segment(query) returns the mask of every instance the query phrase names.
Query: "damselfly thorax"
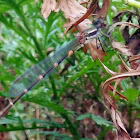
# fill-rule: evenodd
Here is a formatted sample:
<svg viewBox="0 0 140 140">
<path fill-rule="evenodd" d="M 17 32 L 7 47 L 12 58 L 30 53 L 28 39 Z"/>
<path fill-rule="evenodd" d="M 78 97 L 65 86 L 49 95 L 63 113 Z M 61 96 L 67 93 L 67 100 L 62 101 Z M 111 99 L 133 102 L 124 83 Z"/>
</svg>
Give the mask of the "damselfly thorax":
<svg viewBox="0 0 140 140">
<path fill-rule="evenodd" d="M 105 52 L 105 47 L 109 46 L 106 44 L 107 38 L 108 38 L 111 36 L 107 34 L 102 31 L 107 28 L 107 22 L 100 19 L 97 20 L 96 19 L 93 23 L 94 26 L 97 30 L 96 37 L 95 35 L 97 49 L 101 47 L 104 52 Z"/>
</svg>

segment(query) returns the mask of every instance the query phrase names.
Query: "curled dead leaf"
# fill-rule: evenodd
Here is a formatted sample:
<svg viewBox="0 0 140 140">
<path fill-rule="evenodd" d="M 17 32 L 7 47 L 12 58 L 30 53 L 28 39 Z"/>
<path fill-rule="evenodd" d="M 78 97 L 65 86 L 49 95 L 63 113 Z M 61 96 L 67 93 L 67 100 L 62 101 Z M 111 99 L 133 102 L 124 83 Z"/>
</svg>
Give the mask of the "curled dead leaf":
<svg viewBox="0 0 140 140">
<path fill-rule="evenodd" d="M 108 87 L 109 90 L 114 92 L 115 91 L 118 96 L 123 99 L 128 100 L 128 99 L 116 90 L 114 90 L 114 89 L 110 84 Z"/>
<path fill-rule="evenodd" d="M 60 11 L 61 9 L 64 13 L 66 18 L 68 18 L 68 19 L 72 17 L 70 16 L 75 17 L 75 15 L 78 15 L 78 17 L 85 13 L 87 9 L 78 3 L 77 1 L 73 0 L 58 0 L 57 5 L 55 11 L 56 12 Z"/>
<path fill-rule="evenodd" d="M 81 4 L 85 3 L 83 4 L 88 3 L 89 3 L 90 0 L 81 0 L 77 1 Z"/>
<path fill-rule="evenodd" d="M 109 34 L 118 26 L 122 26 L 124 24 L 127 26 L 132 26 L 133 27 L 140 28 L 140 26 L 133 23 L 127 22 L 119 22 L 115 23 L 111 26 L 110 27 L 107 34 Z"/>
<path fill-rule="evenodd" d="M 121 65 L 120 70 L 121 73 L 126 71 L 125 70 L 125 69 L 130 72 L 134 70 L 132 69 L 126 65 L 126 64 L 120 55 L 119 56 L 121 60 L 123 65 Z"/>
<path fill-rule="evenodd" d="M 135 55 L 131 57 L 130 58 L 129 63 L 130 61 L 130 67 L 135 70 L 140 71 L 140 55 Z"/>
<path fill-rule="evenodd" d="M 110 0 L 103 0 L 103 5 L 101 9 L 100 8 L 100 12 L 99 10 L 98 13 L 96 17 L 97 19 L 101 17 L 102 17 L 103 20 L 106 18 L 110 4 Z"/>
<path fill-rule="evenodd" d="M 111 75 L 112 75 L 112 76 L 117 74 L 117 73 L 111 70 L 103 64 L 101 60 L 99 59 L 100 62 L 106 71 Z"/>
<path fill-rule="evenodd" d="M 123 122 L 122 122 L 120 117 L 117 111 L 115 104 L 116 101 L 115 100 L 109 93 L 109 91 L 113 91 L 113 92 L 117 93 L 118 96 L 122 98 L 127 100 L 127 98 L 116 91 L 117 86 L 120 82 L 121 81 L 125 78 L 132 76 L 140 76 L 140 70 L 138 69 L 132 69 L 128 67 L 122 59 L 121 57 L 122 63 L 124 68 L 120 70 L 118 74 L 112 74 L 113 76 L 105 81 L 103 85 L 102 86 L 102 93 L 105 101 L 105 105 L 106 103 L 108 109 L 109 109 L 113 122 L 117 130 L 118 134 L 118 140 L 135 140 L 135 139 L 139 140 L 140 138 L 131 138 L 124 126 Z M 130 60 L 132 62 L 139 59 L 139 56 L 135 57 L 136 56 L 132 56 Z M 111 70 L 110 70 L 101 62 L 107 72 L 110 73 Z M 111 85 L 112 82 L 115 82 L 115 86 L 113 88 Z M 129 72 L 124 72 L 127 70 Z M 112 71 L 111 73 L 113 73 Z"/>
<path fill-rule="evenodd" d="M 120 21 L 120 17 L 122 17 L 125 13 L 129 13 L 129 15 L 137 15 L 137 13 L 132 10 L 128 10 L 127 9 L 123 10 L 117 13 L 113 18 L 113 20 L 115 23 Z"/>
<path fill-rule="evenodd" d="M 65 16 L 69 21 L 68 22 L 64 24 L 65 29 L 66 27 L 66 33 L 74 23 L 78 20 L 86 13 L 87 9 L 78 3 L 77 1 L 73 0 L 59 0 L 57 3 L 57 5 L 55 11 L 55 12 L 59 12 L 57 11 L 62 10 L 64 12 Z M 91 24 L 91 21 L 87 19 L 86 19 L 81 23 L 83 24 L 78 24 L 80 25 L 76 26 L 76 28 L 79 26 L 81 26 L 82 29 L 83 26 L 87 26 L 87 27 L 83 29 L 88 29 L 88 27 L 89 29 L 88 24 Z"/>
<path fill-rule="evenodd" d="M 110 111 L 112 119 L 116 128 L 118 132 L 118 140 L 132 140 L 136 138 L 131 138 L 128 133 L 124 126 L 123 122 L 122 122 L 120 117 L 116 109 L 115 104 L 114 98 L 110 96 L 112 95 L 109 94 L 110 87 L 110 84 L 114 81 L 118 79 L 123 79 L 127 77 L 132 76 L 140 75 L 140 71 L 134 71 L 132 72 L 127 72 L 122 74 L 116 75 L 112 77 L 107 80 L 106 81 L 103 85 L 103 93 L 102 91 L 105 101 L 105 102 L 107 106 L 107 107 Z"/>
<path fill-rule="evenodd" d="M 128 38 L 127 45 L 133 55 L 135 55 L 139 54 L 140 50 L 140 29 L 137 29 L 135 33 L 130 37 Z M 129 34 L 129 29 L 128 32 Z"/>
<path fill-rule="evenodd" d="M 140 60 L 140 55 L 135 55 L 131 57 L 130 56 L 129 62 L 134 62 L 132 61 Z"/>
<path fill-rule="evenodd" d="M 43 0 L 43 2 L 41 12 L 43 16 L 45 19 L 50 15 L 51 11 L 55 10 L 56 6 L 56 0 Z"/>
<path fill-rule="evenodd" d="M 111 43 L 112 47 L 121 53 L 128 56 L 132 56 L 132 55 L 130 51 L 127 46 L 124 45 L 124 44 L 120 42 L 112 41 Z"/>
<path fill-rule="evenodd" d="M 104 89 L 112 82 L 119 78 L 123 78 L 121 79 L 126 78 L 132 76 L 140 76 L 140 71 L 130 71 L 132 72 L 128 72 L 116 75 L 108 79 L 104 82 L 103 89 Z"/>
<path fill-rule="evenodd" d="M 88 9 L 86 13 L 81 16 L 75 23 L 71 24 L 72 25 L 68 27 L 67 30 L 70 30 L 72 28 L 76 28 L 77 26 L 78 25 L 91 15 L 94 10 L 95 12 L 96 7 L 97 9 L 98 0 L 96 0 L 92 1 L 92 2 L 89 9 Z"/>
<path fill-rule="evenodd" d="M 110 4 L 110 0 L 103 0 L 103 5 L 101 9 L 100 9 L 98 4 L 98 0 L 94 0 L 94 2 L 93 0 L 89 8 L 86 13 L 81 16 L 75 23 L 71 24 L 71 26 L 69 26 L 67 30 L 70 30 L 72 28 L 76 27 L 76 26 L 87 18 L 89 18 L 89 17 L 91 14 L 95 16 L 96 19 L 102 18 L 104 20 L 106 18 L 108 11 L 109 6 Z"/>
</svg>

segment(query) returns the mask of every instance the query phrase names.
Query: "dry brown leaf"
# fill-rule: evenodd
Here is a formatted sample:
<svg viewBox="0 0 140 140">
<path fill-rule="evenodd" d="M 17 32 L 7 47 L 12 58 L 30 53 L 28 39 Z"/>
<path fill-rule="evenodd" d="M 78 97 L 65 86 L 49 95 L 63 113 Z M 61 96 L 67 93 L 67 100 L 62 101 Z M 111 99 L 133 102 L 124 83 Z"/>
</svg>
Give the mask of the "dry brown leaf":
<svg viewBox="0 0 140 140">
<path fill-rule="evenodd" d="M 60 0 L 57 2 L 57 6 L 55 10 L 57 13 L 60 9 L 61 10 L 64 12 L 66 18 L 70 20 L 68 22 L 64 24 L 64 27 L 68 29 L 65 31 L 68 31 L 73 24 L 83 16 L 83 14 L 88 10 L 77 2 L 78 1 L 72 0 Z M 88 26 L 88 24 L 91 24 L 91 21 L 87 19 L 85 19 L 80 26 L 81 26 L 81 28 L 84 26 L 86 26 L 85 30 L 86 29 L 90 28 Z M 77 29 L 77 26 L 76 27 Z"/>
<path fill-rule="evenodd" d="M 119 42 L 113 41 L 111 43 L 112 47 L 121 53 L 128 56 L 132 56 L 132 55 L 127 46 L 126 47 L 123 43 Z"/>
<path fill-rule="evenodd" d="M 117 73 L 109 69 L 100 61 L 105 70 L 111 75 L 113 76 L 117 75 Z M 115 97 L 116 89 L 117 87 L 121 80 L 122 79 L 117 79 L 115 83 L 115 85 L 113 89 L 113 94 Z M 119 93 L 118 95 L 120 95 Z"/>
<path fill-rule="evenodd" d="M 113 90 L 113 94 L 115 97 L 116 90 L 118 85 L 120 84 L 121 80 L 122 79 L 117 79 L 114 86 Z"/>
<path fill-rule="evenodd" d="M 104 57 L 103 59 L 104 54 L 105 56 L 106 54 L 102 49 L 101 47 L 97 49 L 97 42 L 95 39 L 93 40 L 90 42 L 89 42 L 85 45 L 86 49 L 89 49 L 91 55 L 94 61 L 95 60 L 98 58 L 102 61 L 103 61 Z"/>
<path fill-rule="evenodd" d="M 101 19 L 105 19 L 107 15 L 110 4 L 110 0 L 103 0 L 103 5 L 99 12 L 98 12 L 96 17 L 97 19 L 101 17 L 103 18 Z"/>
<path fill-rule="evenodd" d="M 91 0 L 80 0 L 77 2 L 81 4 L 82 3 L 87 3 Z"/>
<path fill-rule="evenodd" d="M 66 18 L 69 19 L 69 22 L 64 26 L 68 28 L 70 26 L 75 23 L 78 19 L 82 17 L 82 16 L 87 10 L 86 8 L 81 5 L 75 0 L 58 0 L 56 4 L 56 0 L 44 0 L 43 3 L 42 7 L 41 12 L 44 18 L 47 18 L 51 12 L 52 11 L 59 12 L 60 10 L 64 12 Z M 92 23 L 89 21 L 88 19 L 89 23 Z"/>
<path fill-rule="evenodd" d="M 127 25 L 126 24 L 122 24 L 121 26 L 120 24 L 119 31 L 123 31 L 126 27 Z M 131 26 L 130 25 L 130 28 L 128 26 L 128 28 L 130 31 Z"/>
<path fill-rule="evenodd" d="M 120 55 L 119 56 L 122 62 L 124 68 L 129 72 L 130 72 L 134 69 L 132 69 L 126 65 L 126 64 Z M 124 70 L 122 68 L 120 72 L 124 72 Z"/>
<path fill-rule="evenodd" d="M 119 73 L 123 73 L 126 72 L 127 68 L 126 70 L 125 65 L 127 64 L 123 63 L 120 65 L 119 66 Z M 123 79 L 117 79 L 115 83 L 113 91 L 113 95 L 115 95 L 117 86 L 119 85 L 122 80 Z M 124 62 L 123 59 L 122 62 Z M 121 57 L 120 56 L 120 58 L 121 58 Z"/>
<path fill-rule="evenodd" d="M 121 17 L 126 13 L 130 13 L 132 15 L 137 15 L 137 13 L 135 13 L 135 12 L 131 10 L 125 10 L 127 9 L 123 10 L 117 13 L 116 16 L 113 17 L 113 20 L 115 23 L 120 21 L 120 17 Z"/>
<path fill-rule="evenodd" d="M 89 9 L 87 11 L 81 18 L 80 16 L 80 20 L 79 18 L 75 23 L 71 24 L 72 25 L 68 27 L 67 30 L 70 30 L 72 28 L 78 27 L 76 26 L 78 25 L 91 15 L 94 10 L 95 12 L 96 7 L 97 9 L 98 0 L 96 0 L 92 1 L 92 2 Z"/>
<path fill-rule="evenodd" d="M 55 10 L 56 6 L 56 0 L 43 0 L 43 2 L 41 12 L 43 16 L 45 19 L 50 15 L 51 11 Z"/>
<path fill-rule="evenodd" d="M 68 25 L 68 23 L 64 26 L 67 27 L 67 31 L 74 27 L 76 28 L 78 24 L 79 24 L 87 18 L 92 14 L 93 14 L 93 10 L 95 13 L 95 11 L 99 13 L 95 14 L 96 15 L 96 19 L 100 18 L 101 16 L 102 20 L 103 18 L 104 20 L 107 14 L 110 3 L 110 0 L 104 0 L 103 3 L 102 9 L 99 10 L 98 1 L 99 0 L 96 0 L 92 1 L 90 8 L 87 10 L 86 8 L 87 12 L 85 11 L 81 14 L 76 16 L 75 19 L 77 20 L 72 19 L 69 15 L 67 18 L 69 17 L 70 20 Z M 78 12 L 79 11 L 78 9 L 80 8 L 77 8 Z M 75 15 L 76 11 L 75 13 L 72 15 Z M 63 11 L 65 10 L 60 9 Z M 76 4 L 74 3 L 73 3 L 74 5 Z M 73 2 L 75 1 L 70 1 Z M 64 13 L 66 13 L 65 11 Z M 56 11 L 57 13 L 57 10 Z"/>
<path fill-rule="evenodd" d="M 119 130 L 120 128 L 124 130 L 126 132 L 127 132 L 123 124 L 117 111 L 115 110 L 113 110 L 115 109 L 111 107 L 110 111 L 111 113 L 112 119 L 114 123 L 116 128 Z"/>
<path fill-rule="evenodd" d="M 120 72 L 120 74 L 125 72 L 126 70 L 131 73 L 133 71 L 137 72 L 134 70 L 136 69 L 132 69 L 127 66 L 121 57 L 120 57 L 122 61 L 122 64 L 124 65 L 120 65 L 119 69 L 120 67 L 120 69 L 118 74 L 114 72 L 109 69 L 100 61 L 103 66 L 107 72 L 113 76 L 119 75 Z M 115 81 L 115 85 L 113 89 L 113 95 L 115 95 L 116 91 L 116 89 L 118 85 L 123 79 L 122 76 L 121 78 L 117 78 Z M 139 71 L 140 66 L 139 64 L 139 68 L 137 65 L 138 68 L 135 70 Z M 138 58 L 138 57 L 137 56 L 137 58 Z"/>
<path fill-rule="evenodd" d="M 58 0 L 57 5 L 55 11 L 55 12 L 59 12 L 57 11 L 62 10 L 64 12 L 65 16 L 65 17 L 69 19 L 71 16 L 75 17 L 75 15 L 78 15 L 78 17 L 82 16 L 82 14 L 83 14 L 88 10 L 86 8 L 80 5 L 77 1 L 73 0 Z"/>
<path fill-rule="evenodd" d="M 120 98 L 128 100 L 127 98 L 117 91 L 115 91 L 116 93 Z M 114 88 L 110 85 L 108 87 L 109 90 L 114 92 Z"/>
<path fill-rule="evenodd" d="M 133 23 L 127 22 L 118 22 L 116 23 L 111 26 L 110 27 L 107 34 L 109 34 L 117 27 L 115 26 L 120 26 L 124 24 L 127 26 L 130 26 L 140 28 L 140 26 Z"/>
<path fill-rule="evenodd" d="M 138 55 L 130 57 L 130 60 L 129 60 L 131 68 L 135 70 L 140 71 L 140 55 Z"/>
<path fill-rule="evenodd" d="M 132 139 L 129 135 L 123 124 L 119 115 L 114 105 L 115 105 L 115 101 L 114 104 L 112 105 L 113 102 L 110 101 L 111 98 L 108 98 L 111 96 L 107 93 L 107 91 L 105 95 L 107 95 L 103 97 L 105 97 L 107 102 L 106 102 L 112 118 L 113 122 L 115 126 L 118 131 L 118 140 L 132 140 Z"/>
<path fill-rule="evenodd" d="M 118 79 L 119 78 L 124 79 L 122 78 L 126 78 L 132 76 L 139 76 L 140 75 L 140 71 L 131 71 L 133 72 L 128 72 L 116 75 L 106 80 L 103 86 L 103 90 L 104 89 L 112 82 Z"/>
<path fill-rule="evenodd" d="M 109 90 L 114 91 L 114 89 L 111 85 L 112 82 L 114 81 L 119 82 L 125 78 L 131 76 L 136 76 L 140 75 L 140 70 L 135 70 L 128 67 L 122 59 L 123 64 L 122 62 L 123 66 L 124 64 L 125 69 L 129 71 L 130 72 L 122 72 L 124 71 L 124 67 L 121 71 L 122 73 L 117 74 L 110 78 L 106 80 L 104 84 L 103 85 L 103 91 L 102 91 L 107 107 L 110 111 L 113 122 L 115 126 L 118 131 L 118 140 L 136 140 L 134 139 L 140 140 L 140 138 L 131 138 L 128 133 L 124 126 L 118 113 L 115 106 L 115 102 L 113 98 L 110 96 L 109 91 Z M 131 62 L 134 61 L 134 60 L 139 58 L 138 56 L 134 58 L 134 57 L 131 58 Z M 109 73 L 111 72 L 104 66 L 104 67 L 107 71 Z M 116 93 L 116 88 L 118 84 L 118 82 L 115 87 L 115 91 Z M 126 99 L 128 98 L 126 98 L 122 96 L 122 98 Z M 118 94 L 121 98 L 121 93 L 120 95 Z M 103 63 L 102 65 L 104 65 Z"/>
<path fill-rule="evenodd" d="M 140 60 L 140 55 L 135 55 L 131 57 L 130 58 L 129 62 L 136 61 L 136 60 Z"/>
<path fill-rule="evenodd" d="M 114 76 L 106 80 L 105 83 L 104 82 L 102 89 L 103 87 L 103 91 L 102 91 L 107 107 L 110 111 L 113 122 L 115 126 L 118 131 L 118 140 L 134 140 L 135 138 L 131 138 L 128 133 L 124 126 L 118 113 L 115 106 L 115 102 L 113 97 L 111 97 L 110 93 L 109 95 L 109 90 L 113 91 L 112 90 L 112 89 L 114 90 L 111 86 L 111 84 L 114 80 L 115 81 L 119 80 L 119 82 L 125 78 L 131 76 L 138 76 L 140 75 L 140 71 L 138 70 L 128 69 L 126 66 L 125 66 L 127 70 L 129 70 L 129 72 L 126 72 L 114 75 Z M 116 86 L 115 88 L 115 92 L 116 92 Z M 139 140 L 140 138 L 136 138 L 137 139 Z M 123 63 L 124 65 L 124 60 Z M 106 70 L 106 67 L 105 68 Z M 107 70 L 108 72 L 108 69 Z"/>
<path fill-rule="evenodd" d="M 102 63 L 100 59 L 99 60 L 106 71 L 111 75 L 112 75 L 112 76 L 117 74 L 117 73 L 109 69 L 107 68 L 109 67 L 107 67 Z"/>
<path fill-rule="evenodd" d="M 137 29 L 133 35 L 129 37 L 126 43 L 132 54 L 135 55 L 139 54 L 140 50 L 140 29 Z M 129 30 L 126 30 L 125 36 L 127 34 L 129 34 Z"/>
</svg>

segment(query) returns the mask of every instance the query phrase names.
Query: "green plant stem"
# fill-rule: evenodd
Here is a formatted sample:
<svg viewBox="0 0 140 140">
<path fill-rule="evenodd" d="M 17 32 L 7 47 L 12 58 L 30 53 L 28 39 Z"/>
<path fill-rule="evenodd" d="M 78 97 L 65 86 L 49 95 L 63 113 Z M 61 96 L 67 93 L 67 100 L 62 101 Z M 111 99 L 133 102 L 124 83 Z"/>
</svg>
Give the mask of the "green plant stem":
<svg viewBox="0 0 140 140">
<path fill-rule="evenodd" d="M 68 128 L 71 133 L 76 140 L 80 140 L 81 137 L 77 127 L 76 128 L 76 124 L 75 124 L 71 121 L 72 119 L 66 114 L 61 114 L 61 115 L 65 120 L 68 125 Z"/>
<path fill-rule="evenodd" d="M 58 102 L 59 102 L 59 98 L 57 92 L 57 90 L 55 84 L 54 79 L 51 75 L 49 78 L 49 79 L 51 83 L 53 92 L 54 94 L 54 98 L 53 99 Z"/>
<path fill-rule="evenodd" d="M 140 8 L 140 2 L 133 0 L 127 0 L 125 1 L 127 5 L 133 6 L 139 8 Z"/>
</svg>

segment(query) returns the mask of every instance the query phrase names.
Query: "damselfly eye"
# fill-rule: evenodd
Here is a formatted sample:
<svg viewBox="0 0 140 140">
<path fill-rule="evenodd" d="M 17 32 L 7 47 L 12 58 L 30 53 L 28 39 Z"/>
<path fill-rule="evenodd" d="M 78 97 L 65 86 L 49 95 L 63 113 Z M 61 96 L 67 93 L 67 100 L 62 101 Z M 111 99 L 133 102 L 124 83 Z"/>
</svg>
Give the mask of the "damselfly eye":
<svg viewBox="0 0 140 140">
<path fill-rule="evenodd" d="M 94 20 L 93 24 L 97 29 L 101 28 L 101 21 L 99 20 L 95 21 Z"/>
<path fill-rule="evenodd" d="M 93 21 L 93 25 L 98 29 L 106 27 L 107 24 L 106 21 L 104 21 L 100 19 Z"/>
</svg>

